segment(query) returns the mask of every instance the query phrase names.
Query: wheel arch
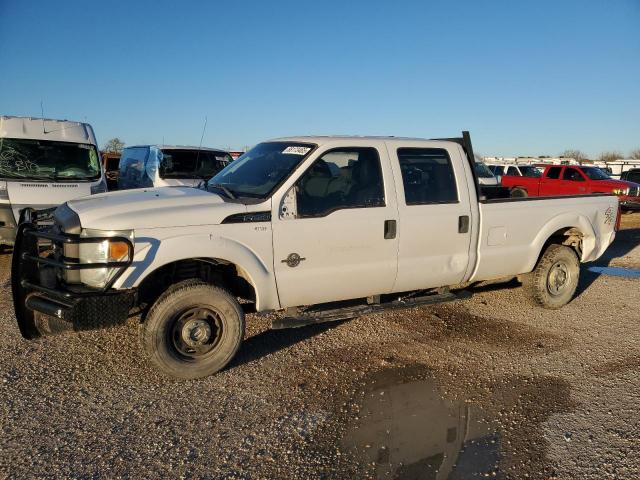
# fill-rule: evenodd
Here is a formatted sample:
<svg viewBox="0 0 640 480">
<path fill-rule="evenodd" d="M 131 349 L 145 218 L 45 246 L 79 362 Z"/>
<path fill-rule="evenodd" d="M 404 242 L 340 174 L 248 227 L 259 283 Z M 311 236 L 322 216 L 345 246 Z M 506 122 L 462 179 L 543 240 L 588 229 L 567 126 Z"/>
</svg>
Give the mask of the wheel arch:
<svg viewBox="0 0 640 480">
<path fill-rule="evenodd" d="M 590 221 L 584 215 L 566 214 L 561 214 L 548 222 L 543 229 L 542 228 L 534 240 L 535 250 L 536 254 L 530 263 L 528 271 L 532 271 L 538 263 L 548 246 L 552 244 L 564 245 L 573 249 L 581 262 L 590 255 L 592 251 L 596 248 L 596 235 Z"/>
<path fill-rule="evenodd" d="M 170 280 L 178 281 L 190 278 L 197 278 L 213 283 L 217 281 L 240 297 L 246 298 L 248 293 L 251 300 L 255 301 L 257 311 L 280 308 L 272 267 L 272 258 L 262 258 L 247 246 L 232 239 L 221 237 L 212 239 L 208 234 L 196 237 L 177 237 L 149 242 L 138 249 L 138 243 L 147 239 L 136 239 L 136 253 L 133 264 L 116 284 L 114 288 L 137 288 L 143 297 L 153 281 L 161 288 Z M 162 277 L 166 277 L 158 285 L 157 281 Z"/>
</svg>

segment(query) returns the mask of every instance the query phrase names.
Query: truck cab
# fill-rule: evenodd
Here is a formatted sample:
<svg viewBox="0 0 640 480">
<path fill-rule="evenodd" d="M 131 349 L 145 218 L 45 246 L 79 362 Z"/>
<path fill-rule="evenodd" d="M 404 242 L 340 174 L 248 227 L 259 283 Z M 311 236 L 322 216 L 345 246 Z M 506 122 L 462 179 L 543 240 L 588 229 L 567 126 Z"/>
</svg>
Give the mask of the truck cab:
<svg viewBox="0 0 640 480">
<path fill-rule="evenodd" d="M 0 245 L 13 245 L 20 211 L 25 208 L 44 209 L 56 206 L 75 198 L 107 191 L 103 168 L 100 163 L 96 139 L 92 128 L 88 123 L 26 117 L 0 116 Z"/>
<path fill-rule="evenodd" d="M 245 311 L 282 311 L 274 329 L 348 318 L 379 309 L 398 308 L 458 299 L 465 295 L 461 285 L 520 276 L 533 302 L 546 308 L 560 308 L 572 299 L 580 274 L 580 263 L 598 259 L 614 239 L 618 217 L 618 200 L 614 195 L 537 199 L 487 198 L 479 187 L 469 134 L 463 131 L 463 137 L 437 140 L 389 137 L 289 137 L 262 142 L 217 173 L 202 187 L 146 188 L 115 192 L 68 202 L 54 211 L 25 211 L 18 233 L 12 276 L 16 317 L 24 338 L 120 325 L 134 312 L 141 315 L 142 345 L 153 363 L 163 372 L 178 378 L 197 378 L 215 373 L 230 362 L 244 338 Z M 53 223 L 48 229 L 40 221 Z"/>
</svg>

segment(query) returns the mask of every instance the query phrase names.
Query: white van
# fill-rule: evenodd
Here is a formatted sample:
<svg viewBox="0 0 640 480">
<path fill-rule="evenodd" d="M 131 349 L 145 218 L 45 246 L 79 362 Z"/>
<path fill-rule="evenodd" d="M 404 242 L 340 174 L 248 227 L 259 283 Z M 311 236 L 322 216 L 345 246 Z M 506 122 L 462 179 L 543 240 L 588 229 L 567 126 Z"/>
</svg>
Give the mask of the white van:
<svg viewBox="0 0 640 480">
<path fill-rule="evenodd" d="M 54 207 L 72 199 L 96 193 L 106 192 L 107 188 L 98 152 L 96 139 L 90 124 L 63 120 L 8 116 L 0 116 L 0 245 L 13 245 L 20 211 L 26 207 L 41 209 Z"/>
<path fill-rule="evenodd" d="M 118 190 L 149 187 L 176 186 L 196 186 L 203 181 L 207 181 L 233 160 L 228 152 L 221 150 L 202 147 L 155 145 L 144 145 L 125 148 L 122 153 L 118 183 Z"/>
</svg>

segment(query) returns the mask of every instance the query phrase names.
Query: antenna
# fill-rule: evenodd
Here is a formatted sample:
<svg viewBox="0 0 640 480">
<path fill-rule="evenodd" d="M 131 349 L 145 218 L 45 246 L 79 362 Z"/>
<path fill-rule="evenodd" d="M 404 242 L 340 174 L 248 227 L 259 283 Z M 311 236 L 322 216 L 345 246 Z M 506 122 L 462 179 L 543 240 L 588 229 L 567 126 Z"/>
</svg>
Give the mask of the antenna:
<svg viewBox="0 0 640 480">
<path fill-rule="evenodd" d="M 207 124 L 207 116 L 205 116 L 205 119 L 201 136 L 200 142 L 197 153 L 196 157 L 195 168 L 198 169 L 198 165 L 199 156 L 202 145 L 202 143 L 206 128 Z M 206 189 L 207 191 L 208 181 L 210 179 L 204 179 L 203 177 L 205 191 Z"/>
<path fill-rule="evenodd" d="M 205 119 L 203 128 L 201 136 L 200 142 L 197 153 L 196 160 L 196 168 L 198 168 L 198 163 L 199 155 L 202 145 L 203 139 L 205 132 L 207 124 L 207 116 L 205 116 Z"/>
<path fill-rule="evenodd" d="M 41 109 L 41 117 L 43 129 L 43 134 L 45 134 L 47 133 L 45 128 L 44 117 L 43 103 L 42 98 L 40 103 Z"/>
</svg>

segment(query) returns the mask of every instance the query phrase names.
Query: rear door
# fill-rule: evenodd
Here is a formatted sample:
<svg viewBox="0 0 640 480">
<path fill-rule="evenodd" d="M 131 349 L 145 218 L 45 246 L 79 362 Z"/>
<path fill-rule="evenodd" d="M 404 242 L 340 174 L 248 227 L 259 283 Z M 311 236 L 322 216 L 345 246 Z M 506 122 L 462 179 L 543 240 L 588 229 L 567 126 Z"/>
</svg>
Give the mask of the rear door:
<svg viewBox="0 0 640 480">
<path fill-rule="evenodd" d="M 456 284 L 463 280 L 469 263 L 472 230 L 470 195 L 463 162 L 467 161 L 457 145 L 443 147 L 442 142 L 387 141 L 387 146 L 392 163 L 398 194 L 399 220 L 398 233 L 400 239 L 398 257 L 398 274 L 393 290 L 398 292 Z"/>
</svg>

